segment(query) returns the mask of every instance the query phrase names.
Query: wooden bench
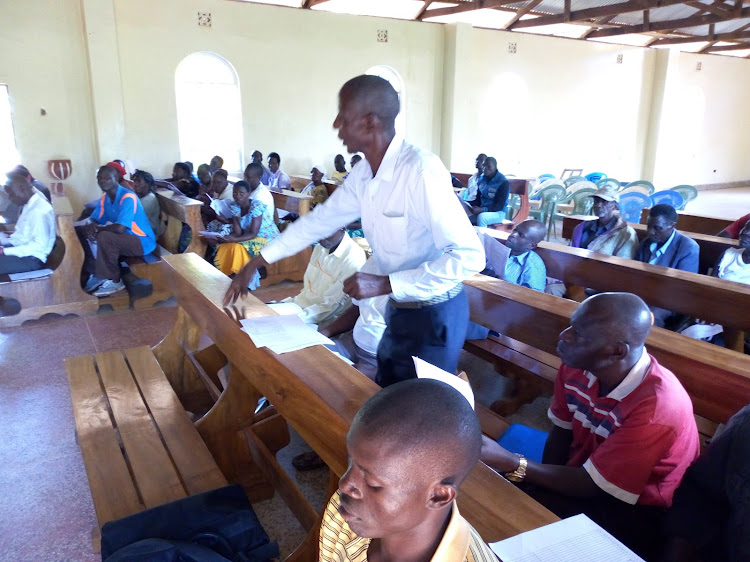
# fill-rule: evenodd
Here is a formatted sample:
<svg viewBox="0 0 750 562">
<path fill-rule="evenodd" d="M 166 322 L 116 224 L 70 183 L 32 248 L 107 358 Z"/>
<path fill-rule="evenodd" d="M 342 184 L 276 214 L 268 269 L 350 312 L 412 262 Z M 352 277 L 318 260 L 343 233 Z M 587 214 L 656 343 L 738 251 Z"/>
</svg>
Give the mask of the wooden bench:
<svg viewBox="0 0 750 562">
<path fill-rule="evenodd" d="M 559 333 L 568 327 L 577 303 L 482 275 L 477 275 L 464 282 L 469 300 L 471 320 L 500 333 L 502 337 L 467 342 L 467 349 L 503 368 L 509 363 L 518 368 L 514 373 L 530 378 L 532 388 L 536 382 L 549 390 L 560 362 L 555 354 Z M 646 342 L 647 349 L 663 366 L 671 370 L 681 382 L 692 399 L 695 414 L 705 419 L 700 424 L 703 433 L 710 436 L 716 424 L 725 422 L 750 400 L 750 357 L 704 342 L 695 340 L 658 328 L 653 328 Z M 529 395 L 517 399 L 521 402 L 534 397 Z"/>
<path fill-rule="evenodd" d="M 734 222 L 733 220 L 697 215 L 677 210 L 679 230 L 695 233 L 705 234 L 714 236 Z M 641 213 L 640 223 L 646 225 L 650 208 L 644 208 Z"/>
<path fill-rule="evenodd" d="M 57 237 L 52 251 L 48 257 L 45 268 L 53 271 L 44 277 L 11 282 L 7 276 L 0 276 L 0 297 L 18 301 L 21 306 L 20 313 L 12 316 L 0 317 L 0 328 L 17 326 L 28 320 L 35 320 L 47 314 L 90 316 L 96 314 L 99 307 L 98 299 L 86 293 L 81 289 L 80 278 L 84 255 L 73 225 L 73 212 L 68 198 L 63 195 L 55 195 L 52 199 L 52 204 L 55 214 Z"/>
<path fill-rule="evenodd" d="M 170 218 L 166 231 L 158 240 L 159 244 L 172 253 L 178 253 L 178 245 L 183 223 L 188 225 L 192 233 L 190 244 L 185 251 L 195 253 L 202 257 L 205 255 L 207 246 L 206 241 L 199 236 L 198 232 L 204 230 L 203 221 L 201 215 L 202 202 L 174 192 L 168 189 L 161 188 L 156 190 L 156 194 L 162 212 Z"/>
<path fill-rule="evenodd" d="M 230 280 L 196 256 L 185 254 L 169 256 L 163 260 L 163 266 L 179 306 L 176 327 L 159 347 L 169 344 L 171 360 L 170 367 L 157 354 L 169 380 L 180 380 L 182 385 L 199 386 L 201 376 L 190 367 L 189 354 L 201 333 L 208 336 L 231 364 L 233 371 L 228 385 L 217 402 L 217 408 L 225 395 L 243 396 L 235 387 L 240 384 L 246 384 L 245 403 L 252 403 L 256 395 L 266 396 L 284 418 L 321 457 L 331 469 L 334 481 L 346 471 L 348 463 L 345 444 L 345 437 L 352 419 L 363 403 L 379 389 L 377 385 L 323 347 L 318 346 L 280 355 L 275 354 L 264 348 L 258 350 L 240 327 L 238 319 L 273 314 L 270 308 L 251 295 L 228 310 L 221 305 Z M 462 513 L 487 541 L 495 541 L 555 521 L 555 516 L 480 462 L 462 487 L 458 502 Z M 302 546 L 291 559 L 314 560 L 317 549 L 316 523 L 318 514 L 301 496 L 294 483 L 263 450 L 258 450 L 255 429 L 245 432 L 258 465 L 276 485 L 283 497 L 309 534 Z M 225 420 L 232 416 L 227 411 Z"/>
<path fill-rule="evenodd" d="M 121 351 L 115 351 L 66 359 L 65 364 L 69 382 L 78 442 L 81 450 L 99 526 L 92 534 L 95 551 L 99 551 L 100 529 L 106 523 L 149 508 L 226 485 L 227 481 L 221 472 L 169 383 L 150 348 L 139 347 Z"/>
<path fill-rule="evenodd" d="M 599 291 L 620 291 L 631 292 L 641 297 L 648 304 L 725 326 L 726 347 L 740 351 L 744 349 L 742 332 L 750 329 L 750 286 L 713 277 L 678 270 L 547 242 L 541 242 L 535 250 L 545 263 L 548 276 L 563 281 L 568 289 L 568 293 L 578 299 L 578 295 L 583 295 L 583 286 Z M 485 229 L 486 233 L 501 239 L 506 239 L 507 235 L 501 232 Z"/>
<path fill-rule="evenodd" d="M 714 268 L 726 249 L 738 246 L 738 241 L 711 235 L 685 231 L 680 228 L 680 232 L 696 241 L 700 248 L 699 273 L 706 274 L 710 268 Z M 571 239 L 573 231 L 577 225 L 584 221 L 596 219 L 598 217 L 581 215 L 571 215 L 563 218 L 562 238 Z M 647 237 L 647 228 L 645 224 L 639 224 L 629 223 L 638 236 L 641 242 Z"/>
<path fill-rule="evenodd" d="M 311 181 L 310 176 L 305 176 L 293 175 L 290 176 L 291 184 L 290 186 L 292 191 L 299 192 L 305 188 Z M 322 180 L 327 190 L 328 196 L 332 195 L 339 185 L 331 180 L 326 179 Z"/>
</svg>

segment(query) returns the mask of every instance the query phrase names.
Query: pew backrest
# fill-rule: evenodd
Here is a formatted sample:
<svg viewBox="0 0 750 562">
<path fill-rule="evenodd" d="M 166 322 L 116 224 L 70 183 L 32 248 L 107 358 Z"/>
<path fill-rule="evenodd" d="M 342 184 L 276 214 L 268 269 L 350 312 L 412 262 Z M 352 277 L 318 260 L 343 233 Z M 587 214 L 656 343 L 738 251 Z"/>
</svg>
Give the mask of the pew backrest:
<svg viewBox="0 0 750 562">
<path fill-rule="evenodd" d="M 677 211 L 678 215 L 678 224 L 681 231 L 685 231 L 710 235 L 716 235 L 735 221 L 732 220 L 714 217 L 703 216 L 681 211 Z M 643 208 L 640 220 L 641 224 L 646 224 L 650 208 Z"/>
</svg>

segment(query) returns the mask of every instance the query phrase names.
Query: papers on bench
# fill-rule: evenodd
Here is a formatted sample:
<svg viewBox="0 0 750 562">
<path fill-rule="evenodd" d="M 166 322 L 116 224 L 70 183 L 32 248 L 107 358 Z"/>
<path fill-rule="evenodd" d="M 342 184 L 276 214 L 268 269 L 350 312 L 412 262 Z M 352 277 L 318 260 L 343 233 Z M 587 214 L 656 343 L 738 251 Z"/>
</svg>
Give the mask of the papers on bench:
<svg viewBox="0 0 750 562">
<path fill-rule="evenodd" d="M 38 278 L 45 277 L 50 275 L 54 272 L 49 269 L 40 269 L 40 270 L 18 273 L 7 274 L 11 281 L 18 281 Z"/>
<path fill-rule="evenodd" d="M 296 315 L 274 315 L 241 320 L 242 328 L 251 338 L 256 347 L 266 347 L 275 353 L 280 354 L 297 350 L 316 345 L 333 345 L 332 341 L 318 332 L 313 326 L 306 324 Z"/>
<path fill-rule="evenodd" d="M 585 560 L 628 562 L 643 562 L 643 560 L 585 515 L 581 514 L 515 536 L 489 545 L 503 562 L 579 562 Z"/>
<path fill-rule="evenodd" d="M 433 379 L 448 384 L 460 392 L 469 402 L 473 409 L 475 404 L 474 396 L 470 384 L 466 381 L 425 361 L 418 357 L 412 356 L 418 378 Z"/>
</svg>

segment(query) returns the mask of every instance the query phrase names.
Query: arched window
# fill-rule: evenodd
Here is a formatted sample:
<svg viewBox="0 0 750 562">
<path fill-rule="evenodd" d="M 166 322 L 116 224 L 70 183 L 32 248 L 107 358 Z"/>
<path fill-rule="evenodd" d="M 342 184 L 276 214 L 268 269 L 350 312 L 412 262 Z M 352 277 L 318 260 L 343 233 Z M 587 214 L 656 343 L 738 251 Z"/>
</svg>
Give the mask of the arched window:
<svg viewBox="0 0 750 562">
<path fill-rule="evenodd" d="M 16 146 L 12 121 L 11 109 L 9 93 L 7 85 L 0 84 L 0 173 L 3 174 L 19 164 L 19 157 Z"/>
<path fill-rule="evenodd" d="M 395 127 L 397 135 L 404 136 L 405 134 L 406 118 L 405 114 L 406 110 L 406 95 L 404 82 L 396 70 L 388 66 L 378 65 L 367 70 L 366 74 L 378 76 L 388 81 L 394 88 L 399 95 L 400 107 L 400 111 L 395 122 Z"/>
<path fill-rule="evenodd" d="M 215 154 L 224 158 L 224 168 L 231 172 L 241 172 L 243 151 L 241 105 L 238 76 L 230 63 L 218 55 L 207 52 L 197 52 L 186 57 L 179 63 L 175 75 L 176 101 L 180 155 L 182 161 L 192 161 L 196 167 L 202 163 L 207 163 Z"/>
</svg>

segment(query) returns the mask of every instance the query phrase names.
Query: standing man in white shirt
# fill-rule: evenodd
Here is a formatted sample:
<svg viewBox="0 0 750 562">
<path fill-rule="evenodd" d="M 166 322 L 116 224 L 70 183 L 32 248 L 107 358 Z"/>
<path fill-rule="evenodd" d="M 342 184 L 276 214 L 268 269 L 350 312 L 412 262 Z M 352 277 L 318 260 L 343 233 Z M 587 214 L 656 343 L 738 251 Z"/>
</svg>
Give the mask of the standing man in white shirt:
<svg viewBox="0 0 750 562">
<path fill-rule="evenodd" d="M 35 190 L 27 178 L 20 174 L 10 173 L 6 189 L 12 202 L 22 208 L 13 234 L 0 233 L 0 274 L 22 273 L 42 269 L 54 245 L 56 234 L 54 210 L 42 193 Z"/>
<path fill-rule="evenodd" d="M 295 254 L 330 233 L 332 228 L 342 227 L 361 217 L 364 233 L 374 253 L 359 273 L 346 280 L 343 290 L 355 299 L 389 295 L 385 331 L 378 348 L 378 384 L 385 386 L 416 376 L 412 355 L 417 356 L 449 372 L 455 372 L 466 332 L 469 313 L 467 298 L 461 281 L 484 269 L 485 260 L 483 248 L 453 192 L 450 175 L 438 157 L 414 146 L 395 135 L 395 119 L 399 112 L 399 97 L 388 81 L 375 76 L 363 75 L 346 82 L 339 94 L 339 111 L 333 125 L 350 153 L 363 152 L 366 159 L 354 168 L 344 182 L 327 201 L 289 226 L 279 239 L 270 244 L 235 277 L 224 301 L 229 303 L 248 291 L 248 282 L 257 268 Z"/>
</svg>

